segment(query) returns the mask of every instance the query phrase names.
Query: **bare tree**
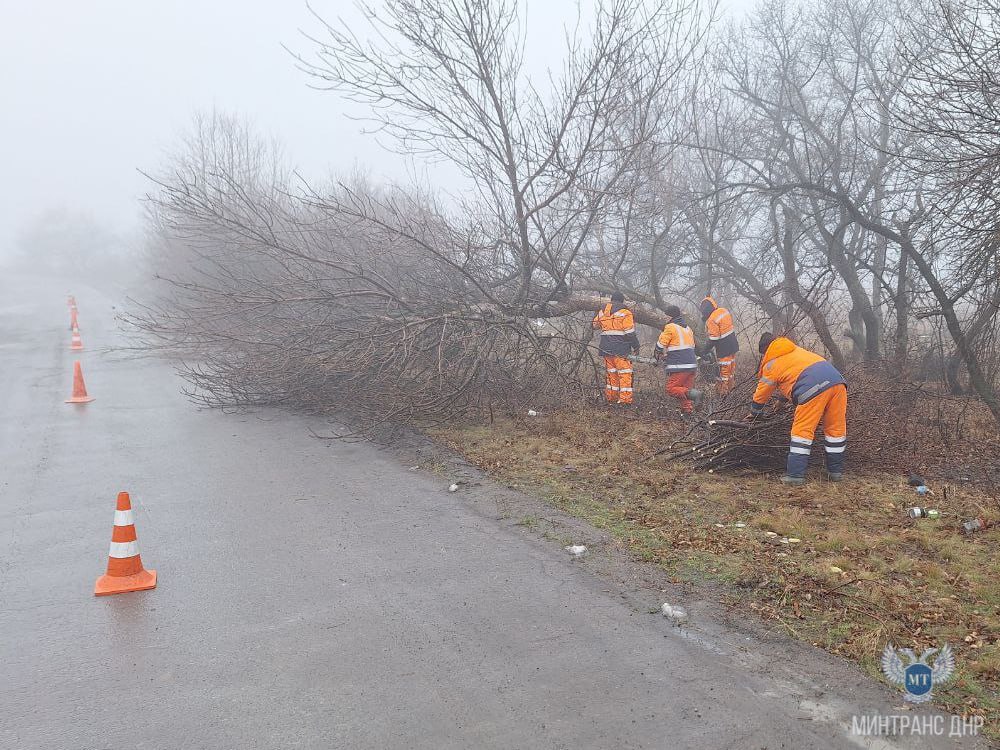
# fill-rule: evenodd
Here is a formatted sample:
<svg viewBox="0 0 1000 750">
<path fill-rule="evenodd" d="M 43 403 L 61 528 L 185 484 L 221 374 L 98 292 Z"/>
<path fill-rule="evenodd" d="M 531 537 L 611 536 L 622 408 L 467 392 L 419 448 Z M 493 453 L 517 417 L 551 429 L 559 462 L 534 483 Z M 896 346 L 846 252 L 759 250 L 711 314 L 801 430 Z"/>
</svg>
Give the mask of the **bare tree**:
<svg viewBox="0 0 1000 750">
<path fill-rule="evenodd" d="M 390 0 L 382 12 L 362 3 L 372 41 L 365 41 L 343 25 L 322 24 L 326 35 L 312 38 L 316 54 L 310 60 L 300 57 L 301 66 L 318 81 L 372 107 L 372 120 L 404 150 L 449 160 L 469 179 L 469 198 L 460 202 L 460 214 L 471 222 L 466 234 L 482 237 L 498 269 L 483 290 L 495 304 L 511 309 L 551 299 L 568 288 L 576 261 L 600 235 L 614 232 L 608 206 L 633 193 L 634 175 L 662 125 L 663 105 L 679 86 L 705 34 L 705 20 L 694 1 L 614 0 L 596 3 L 589 40 L 578 31 L 568 36 L 565 67 L 544 91 L 528 78 L 523 68 L 524 29 L 516 3 L 475 0 L 423 2 Z"/>
<path fill-rule="evenodd" d="M 954 3 L 936 0 L 919 8 L 918 21 L 937 32 L 909 42 L 904 51 L 912 70 L 903 93 L 907 104 L 899 113 L 899 126 L 917 136 L 909 157 L 912 169 L 927 187 L 926 210 L 935 232 L 924 241 L 939 251 L 929 259 L 907 252 L 930 289 L 956 347 L 957 355 L 966 366 L 972 386 L 1000 419 L 1000 399 L 997 395 L 995 351 L 990 345 L 998 329 L 998 301 L 1000 297 L 1000 157 L 996 144 L 1000 138 L 1000 5 L 994 0 L 963 0 Z M 949 275 L 942 279 L 941 267 Z"/>
</svg>

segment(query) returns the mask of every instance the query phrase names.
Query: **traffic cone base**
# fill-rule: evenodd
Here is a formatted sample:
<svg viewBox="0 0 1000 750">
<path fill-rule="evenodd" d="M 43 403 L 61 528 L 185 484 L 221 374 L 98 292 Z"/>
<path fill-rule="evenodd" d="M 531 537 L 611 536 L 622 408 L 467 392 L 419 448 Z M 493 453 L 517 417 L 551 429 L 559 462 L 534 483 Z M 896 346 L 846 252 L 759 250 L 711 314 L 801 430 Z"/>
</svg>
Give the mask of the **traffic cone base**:
<svg viewBox="0 0 1000 750">
<path fill-rule="evenodd" d="M 96 398 L 88 396 L 74 396 L 69 399 L 65 400 L 65 403 L 79 404 L 92 402 Z"/>
<path fill-rule="evenodd" d="M 139 574 L 127 576 L 115 576 L 103 575 L 97 580 L 94 591 L 94 596 L 101 596 L 152 589 L 156 587 L 157 579 L 155 570 L 142 570 Z"/>
</svg>

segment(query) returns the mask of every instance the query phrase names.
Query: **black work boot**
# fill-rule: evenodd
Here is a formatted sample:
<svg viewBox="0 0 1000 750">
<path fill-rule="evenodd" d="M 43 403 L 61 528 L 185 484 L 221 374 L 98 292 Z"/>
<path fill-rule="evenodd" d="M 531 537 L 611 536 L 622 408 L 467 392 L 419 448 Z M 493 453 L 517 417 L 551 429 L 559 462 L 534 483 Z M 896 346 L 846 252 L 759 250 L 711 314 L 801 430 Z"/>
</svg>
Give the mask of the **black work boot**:
<svg viewBox="0 0 1000 750">
<path fill-rule="evenodd" d="M 783 484 L 791 486 L 797 486 L 805 484 L 806 480 L 804 476 L 794 476 L 786 474 L 782 476 L 780 480 Z"/>
</svg>

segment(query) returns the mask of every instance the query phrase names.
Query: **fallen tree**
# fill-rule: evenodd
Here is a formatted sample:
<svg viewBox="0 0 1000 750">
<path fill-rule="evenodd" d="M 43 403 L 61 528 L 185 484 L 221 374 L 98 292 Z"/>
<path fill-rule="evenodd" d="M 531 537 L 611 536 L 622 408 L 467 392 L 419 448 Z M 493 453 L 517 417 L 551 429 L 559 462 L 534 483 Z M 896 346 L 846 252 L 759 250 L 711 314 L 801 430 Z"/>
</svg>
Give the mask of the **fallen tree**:
<svg viewBox="0 0 1000 750">
<path fill-rule="evenodd" d="M 162 284 L 158 298 L 137 303 L 126 317 L 146 345 L 169 348 L 183 355 L 181 372 L 191 385 L 189 395 L 201 405 L 223 407 L 276 405 L 354 415 L 362 432 L 385 423 L 439 424 L 469 413 L 516 412 L 528 401 L 557 401 L 592 394 L 598 366 L 590 318 L 607 300 L 586 287 L 601 289 L 604 282 L 594 279 L 575 292 L 551 271 L 552 258 L 533 257 L 528 288 L 524 287 L 521 258 L 483 226 L 463 226 L 427 196 L 395 188 L 377 189 L 358 179 L 319 190 L 297 185 L 275 151 L 260 143 L 243 123 L 219 116 L 200 122 L 193 136 L 163 174 L 151 176 L 157 189 L 148 196 L 155 265 Z M 660 329 L 667 317 L 653 307 L 637 305 L 637 321 Z"/>
</svg>

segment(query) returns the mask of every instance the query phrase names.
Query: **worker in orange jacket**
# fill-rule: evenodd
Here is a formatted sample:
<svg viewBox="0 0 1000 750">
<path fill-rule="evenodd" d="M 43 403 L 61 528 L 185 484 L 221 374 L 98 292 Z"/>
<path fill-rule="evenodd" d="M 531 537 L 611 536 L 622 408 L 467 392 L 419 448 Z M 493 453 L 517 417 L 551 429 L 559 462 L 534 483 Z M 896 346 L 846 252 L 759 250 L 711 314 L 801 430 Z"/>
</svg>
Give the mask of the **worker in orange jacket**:
<svg viewBox="0 0 1000 750">
<path fill-rule="evenodd" d="M 832 481 L 840 481 L 843 477 L 843 462 L 846 443 L 846 420 L 847 398 L 846 382 L 841 373 L 822 357 L 796 345 L 786 337 L 776 337 L 766 332 L 761 338 L 758 347 L 763 356 L 759 372 L 759 382 L 751 404 L 749 420 L 761 414 L 776 389 L 796 407 L 791 432 L 786 474 L 780 479 L 784 484 L 795 485 L 803 484 L 816 429 L 821 422 L 823 426 L 828 477 Z"/>
<path fill-rule="evenodd" d="M 677 305 L 671 305 L 664 310 L 669 319 L 658 339 L 654 354 L 656 362 L 663 362 L 667 371 L 666 394 L 678 400 L 682 414 L 691 414 L 696 404 L 702 397 L 701 391 L 693 388 L 698 367 L 694 333 L 687 325 Z"/>
<path fill-rule="evenodd" d="M 616 291 L 611 296 L 611 302 L 598 311 L 592 322 L 592 328 L 601 331 L 599 346 L 599 353 L 603 357 L 606 371 L 605 397 L 608 404 L 629 405 L 633 403 L 633 369 L 629 354 L 639 352 L 639 342 L 636 334 L 633 313 L 624 303 L 624 294 Z"/>
<path fill-rule="evenodd" d="M 711 296 L 707 296 L 701 301 L 700 310 L 706 328 L 707 342 L 698 352 L 699 356 L 704 357 L 714 349 L 719 371 L 717 391 L 720 395 L 728 393 L 734 384 L 736 357 L 739 347 L 733 324 L 732 316 L 729 310 L 719 306 Z"/>
</svg>

